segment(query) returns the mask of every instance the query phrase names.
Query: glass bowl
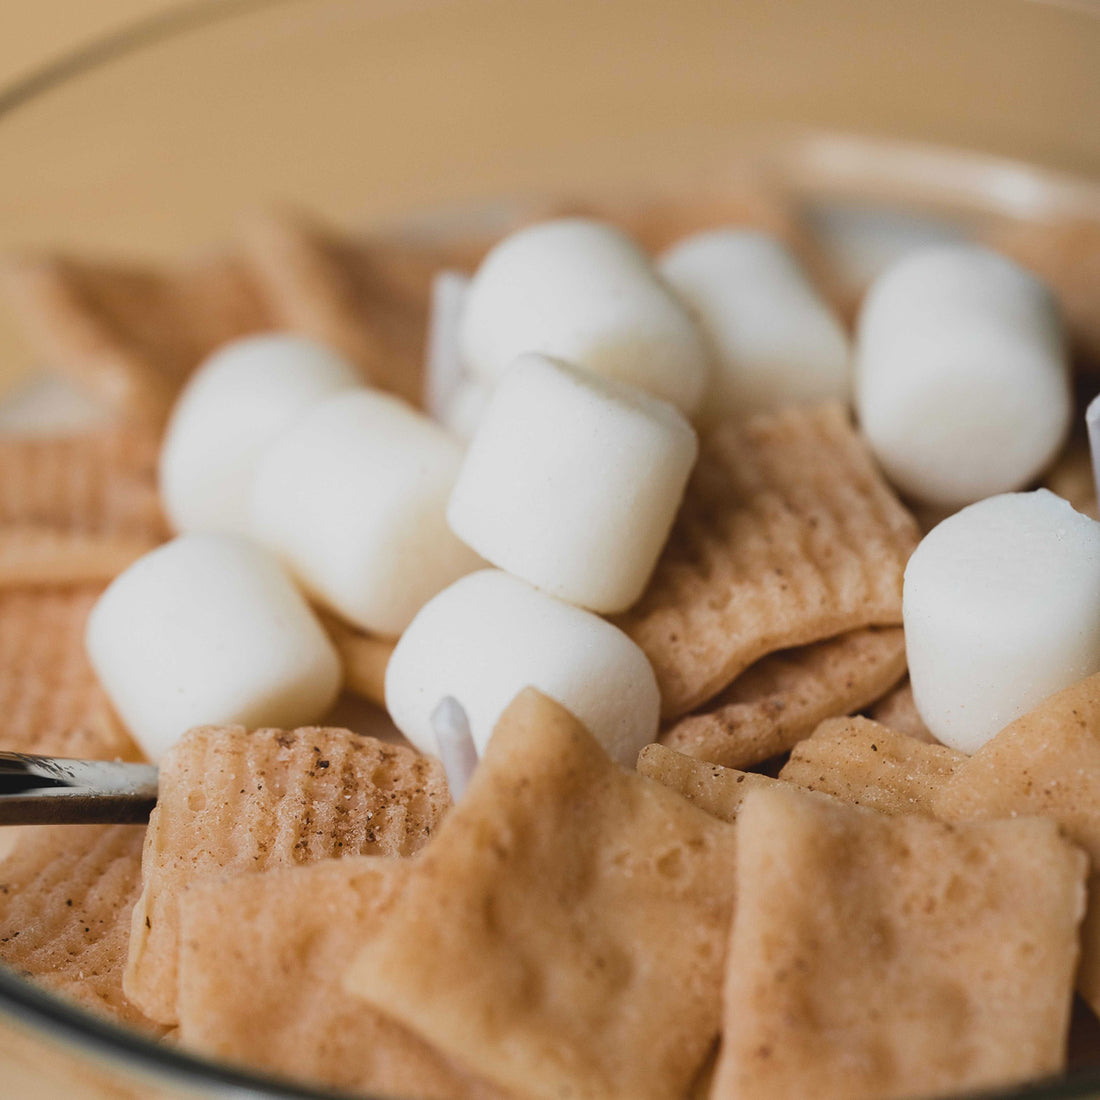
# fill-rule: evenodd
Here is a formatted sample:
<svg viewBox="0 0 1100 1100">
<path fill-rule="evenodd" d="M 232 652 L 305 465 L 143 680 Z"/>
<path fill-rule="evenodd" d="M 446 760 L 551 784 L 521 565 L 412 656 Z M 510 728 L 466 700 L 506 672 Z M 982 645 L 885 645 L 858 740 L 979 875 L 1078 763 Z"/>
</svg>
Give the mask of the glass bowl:
<svg viewBox="0 0 1100 1100">
<path fill-rule="evenodd" d="M 178 257 L 225 241 L 242 210 L 276 201 L 293 201 L 340 224 L 364 228 L 446 225 L 530 199 L 708 191 L 746 170 L 799 198 L 833 259 L 858 283 L 907 242 L 980 231 L 993 223 L 1084 218 L 1100 223 L 1100 6 L 1089 1 L 957 0 L 948 5 L 916 0 L 813 0 L 787 5 L 768 0 L 600 0 L 224 0 L 187 5 L 97 42 L 0 92 L 0 250 L 30 247 L 149 258 Z M 0 967 L 0 1068 L 5 1094 L 86 1098 L 170 1096 L 283 1097 L 328 1096 L 202 1061 L 89 1017 Z M 1081 1066 L 1060 1082 L 1005 1092 L 1003 1098 L 1100 1096 L 1100 1047 L 1095 1067 Z M 12 386 L 36 367 L 0 315 L 0 390 Z"/>
</svg>

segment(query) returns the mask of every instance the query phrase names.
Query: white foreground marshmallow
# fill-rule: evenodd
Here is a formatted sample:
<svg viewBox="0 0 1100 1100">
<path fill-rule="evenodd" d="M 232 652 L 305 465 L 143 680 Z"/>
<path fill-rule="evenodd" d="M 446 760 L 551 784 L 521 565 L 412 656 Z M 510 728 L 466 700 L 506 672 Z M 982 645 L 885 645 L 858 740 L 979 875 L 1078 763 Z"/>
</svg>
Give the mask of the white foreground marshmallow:
<svg viewBox="0 0 1100 1100">
<path fill-rule="evenodd" d="M 840 320 L 813 287 L 793 253 L 775 236 L 752 230 L 725 229 L 698 234 L 678 243 L 659 260 L 659 271 L 693 313 L 709 340 L 713 366 L 709 387 L 698 416 L 709 423 L 731 417 L 741 418 L 790 404 L 807 404 L 833 399 L 848 402 L 851 390 L 850 365 L 851 347 Z"/>
<path fill-rule="evenodd" d="M 908 563 L 904 584 L 903 613 L 910 676 L 917 708 L 931 731 L 947 745 L 971 754 L 1007 724 L 1058 691 L 1100 670 L 1100 524 L 1075 511 L 1067 502 L 1046 490 L 993 497 L 970 506 L 942 522 L 923 539 Z"/>
<path fill-rule="evenodd" d="M 470 287 L 460 327 L 460 352 L 469 370 L 491 386 L 521 353 L 538 352 L 559 357 L 598 374 L 627 381 L 692 413 L 702 398 L 710 363 L 704 340 L 687 311 L 657 277 L 643 251 L 625 235 L 607 224 L 573 217 L 530 226 L 504 239 L 486 256 Z"/>
<path fill-rule="evenodd" d="M 605 614 L 625 610 L 641 596 L 668 536 L 699 446 L 689 422 L 671 405 L 627 385 L 534 353 L 521 356 L 499 381 L 468 450 L 446 513 L 453 531 L 485 559 L 565 601 Z"/>
<path fill-rule="evenodd" d="M 633 768 L 639 750 L 657 736 L 660 702 L 654 673 L 641 649 L 618 628 L 595 615 L 563 603 L 502 572 L 487 569 L 461 579 L 426 604 L 397 644 L 386 673 L 386 705 L 396 725 L 420 751 L 438 755 L 431 717 L 443 697 L 452 696 L 466 712 L 477 749 L 482 753 L 500 716 L 515 696 L 527 686 L 534 686 L 569 709 L 619 763 Z"/>
<path fill-rule="evenodd" d="M 331 706 L 342 682 L 339 656 L 305 601 L 273 556 L 245 538 L 223 534 L 190 534 L 177 538 L 141 558 L 111 583 L 93 608 L 86 627 L 86 646 L 90 662 L 107 694 L 147 756 L 157 761 L 190 727 L 205 724 L 242 724 L 251 728 L 269 726 L 292 728 L 317 722 Z"/>
<path fill-rule="evenodd" d="M 856 383 L 860 423 L 888 477 L 904 492 L 929 503 L 954 507 L 1023 486 L 1040 472 L 1062 444 L 1071 419 L 1070 379 L 1063 329 L 1053 297 L 1036 277 L 988 249 L 963 245 L 935 247 L 918 251 L 889 269 L 874 283 L 863 305 L 858 329 Z"/>
<path fill-rule="evenodd" d="M 489 387 L 470 377 L 462 378 L 451 394 L 448 402 L 435 418 L 457 438 L 467 443 L 472 439 L 488 406 L 492 391 Z"/>
<path fill-rule="evenodd" d="M 480 559 L 454 536 L 445 522 L 445 506 L 461 464 L 462 446 L 443 429 L 396 397 L 364 389 L 338 394 L 316 406 L 266 451 L 257 469 L 251 502 L 253 536 L 280 556 L 302 584 L 317 598 L 362 629 L 385 635 L 398 635 L 428 599 L 459 577 L 481 565 Z"/>
<path fill-rule="evenodd" d="M 291 334 L 267 334 L 239 339 L 214 352 L 193 375 L 173 408 L 160 454 L 159 479 L 163 505 L 170 522 L 179 531 L 222 531 L 247 533 L 247 506 L 256 464 L 265 447 L 280 436 L 298 416 L 325 397 L 360 383 L 356 369 L 333 351 L 313 341 Z"/>
</svg>

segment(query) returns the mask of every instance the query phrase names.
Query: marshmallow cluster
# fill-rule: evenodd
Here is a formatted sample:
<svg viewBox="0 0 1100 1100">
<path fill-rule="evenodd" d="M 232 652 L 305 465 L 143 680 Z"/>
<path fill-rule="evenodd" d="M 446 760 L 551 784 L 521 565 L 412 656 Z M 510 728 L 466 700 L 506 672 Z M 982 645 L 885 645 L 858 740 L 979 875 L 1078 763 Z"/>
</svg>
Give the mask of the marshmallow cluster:
<svg viewBox="0 0 1100 1100">
<path fill-rule="evenodd" d="M 216 531 L 249 533 L 249 501 L 255 470 L 261 455 L 306 408 L 335 393 L 359 385 L 358 371 L 334 352 L 305 338 L 288 334 L 266 334 L 238 340 L 219 349 L 195 372 L 172 410 L 158 464 L 161 498 L 168 519 L 177 531 Z"/>
<path fill-rule="evenodd" d="M 928 728 L 945 744 L 971 754 L 1007 724 L 1058 691 L 1100 670 L 1100 524 L 1075 511 L 1067 502 L 1044 489 L 1029 493 L 999 495 L 969 506 L 936 526 L 922 541 L 908 563 L 904 583 L 903 616 L 910 675 L 916 705 Z"/>
<path fill-rule="evenodd" d="M 706 344 L 691 317 L 655 273 L 645 253 L 630 238 L 607 224 L 575 217 L 540 223 L 510 235 L 487 255 L 469 287 L 459 329 L 459 351 L 469 371 L 486 385 L 494 385 L 521 353 L 542 352 L 603 376 L 626 381 L 674 404 L 689 415 L 699 406 L 706 385 L 709 366 Z"/>
<path fill-rule="evenodd" d="M 849 402 L 851 345 L 839 319 L 814 288 L 791 250 L 773 235 L 751 230 L 725 229 L 697 234 L 677 244 L 661 257 L 658 271 L 693 312 L 708 339 L 714 368 L 698 418 L 709 423 L 774 410 L 784 405 L 836 400 Z"/>
<path fill-rule="evenodd" d="M 1064 330 L 1052 294 L 1035 277 L 1009 260 L 976 245 L 922 248 L 888 269 L 874 282 L 862 307 L 858 328 L 856 386 L 858 411 L 863 430 L 887 475 L 903 492 L 931 504 L 956 507 L 1024 486 L 1051 460 L 1065 440 L 1073 410 Z"/>
<path fill-rule="evenodd" d="M 97 604 L 87 635 L 88 652 L 108 694 L 151 756 L 158 756 L 193 724 L 213 722 L 296 725 L 319 720 L 334 700 L 340 681 L 339 660 L 298 587 L 348 620 L 376 634 L 398 635 L 427 600 L 482 561 L 449 530 L 444 511 L 462 459 L 462 447 L 450 434 L 401 400 L 361 385 L 355 368 L 327 349 L 299 337 L 272 334 L 239 341 L 220 350 L 198 369 L 173 411 L 159 462 L 164 505 L 176 527 L 190 534 L 142 559 L 114 582 Z"/>
<path fill-rule="evenodd" d="M 173 411 L 159 465 L 166 512 L 184 537 L 148 555 L 110 585 L 88 621 L 88 653 L 108 693 L 151 756 L 158 756 L 191 725 L 206 722 L 295 725 L 320 719 L 339 688 L 339 660 L 302 593 L 368 632 L 400 637 L 385 679 L 386 706 L 398 727 L 426 753 L 440 750 L 431 717 L 445 697 L 456 728 L 464 711 L 478 752 L 515 694 L 533 685 L 574 711 L 616 760 L 628 765 L 657 732 L 661 704 L 653 671 L 639 647 L 599 615 L 625 611 L 643 594 L 671 528 L 699 449 L 687 413 L 707 424 L 781 406 L 849 397 L 851 351 L 843 327 L 783 243 L 763 233 L 729 229 L 699 234 L 673 247 L 654 267 L 636 244 L 608 224 L 563 218 L 516 232 L 491 251 L 473 278 L 445 271 L 434 282 L 425 400 L 433 421 L 400 400 L 360 384 L 355 369 L 333 352 L 298 337 L 270 334 L 229 344 L 199 369 Z M 866 298 L 859 325 L 855 395 L 863 427 L 885 471 L 903 491 L 935 504 L 956 505 L 1019 486 L 1038 472 L 1064 439 L 1071 408 L 1064 336 L 1051 297 L 1032 276 L 985 249 L 955 246 L 923 249 L 883 272 Z M 904 613 L 913 689 L 923 718 L 941 740 L 969 751 L 1048 694 L 1100 668 L 1100 527 L 1046 492 L 992 497 L 948 520 L 922 541 L 906 572 Z"/>
<path fill-rule="evenodd" d="M 340 658 L 311 610 L 276 560 L 248 539 L 226 534 L 184 534 L 143 557 L 111 583 L 92 609 L 86 628 L 86 648 L 91 664 L 113 704 L 148 757 L 157 761 L 188 728 L 204 724 L 235 724 L 292 728 L 317 721 L 333 703 L 341 683 Z"/>
<path fill-rule="evenodd" d="M 482 563 L 451 531 L 445 519 L 445 506 L 462 462 L 462 448 L 447 432 L 397 398 L 378 391 L 359 389 L 331 397 L 306 413 L 268 449 L 258 465 L 251 496 L 251 529 L 256 537 L 279 555 L 310 593 L 352 623 L 374 633 L 395 636 L 404 630 L 420 607 L 437 592 Z"/>
</svg>

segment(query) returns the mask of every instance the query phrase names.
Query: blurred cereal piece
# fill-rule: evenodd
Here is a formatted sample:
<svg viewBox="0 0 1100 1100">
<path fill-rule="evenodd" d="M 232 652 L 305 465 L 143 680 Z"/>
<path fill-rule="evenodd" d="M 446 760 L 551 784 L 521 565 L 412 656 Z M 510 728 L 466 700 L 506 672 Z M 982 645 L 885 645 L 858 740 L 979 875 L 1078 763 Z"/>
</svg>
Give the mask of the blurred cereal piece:
<svg viewBox="0 0 1100 1100">
<path fill-rule="evenodd" d="M 157 433 L 145 428 L 125 426 L 73 436 L 0 440 L 0 586 L 47 584 L 76 584 L 110 580 L 136 559 L 169 536 L 156 491 Z"/>
<path fill-rule="evenodd" d="M 0 958 L 7 965 L 78 1004 L 118 1022 L 159 1034 L 162 1030 L 140 1012 L 122 993 L 122 972 L 126 960 L 131 911 L 140 889 L 141 853 L 145 827 L 129 825 L 63 825 L 20 828 L 13 850 L 0 861 Z"/>
<path fill-rule="evenodd" d="M 774 786 L 779 780 L 761 774 L 743 771 L 707 762 L 671 749 L 661 744 L 650 744 L 638 755 L 637 772 L 673 790 L 701 809 L 722 820 L 733 823 L 748 792 L 758 787 Z"/>
<path fill-rule="evenodd" d="M 33 351 L 43 365 L 60 370 L 130 419 L 162 421 L 186 376 L 213 349 L 231 338 L 268 327 L 269 321 L 247 268 L 234 256 L 216 256 L 179 267 L 132 266 L 49 255 L 11 257 L 0 270 L 0 283 Z"/>
<path fill-rule="evenodd" d="M 1079 433 L 1075 433 L 1055 463 L 1046 473 L 1043 486 L 1065 499 L 1078 511 L 1094 519 L 1100 519 L 1097 500 L 1097 492 L 1087 438 Z M 1100 311 L 1100 289 L 1097 293 L 1098 307 Z"/>
<path fill-rule="evenodd" d="M 644 649 L 658 675 L 665 718 L 675 718 L 706 703 L 761 657 L 782 649 L 804 645 L 870 625 L 900 624 L 902 574 L 918 538 L 917 526 L 878 472 L 865 445 L 838 404 L 760 415 L 743 424 L 725 424 L 703 439 L 701 454 L 671 536 L 649 586 L 637 605 L 615 621 Z"/>
<path fill-rule="evenodd" d="M 0 588 L 73 585 L 109 581 L 157 544 L 139 537 L 120 535 L 90 535 L 80 532 L 60 532 L 52 528 L 26 525 L 12 528 L 0 528 Z"/>
<path fill-rule="evenodd" d="M 408 861 L 373 857 L 350 857 L 197 884 L 184 892 L 180 905 L 179 1012 L 181 1044 L 196 1052 L 308 1083 L 372 1095 L 414 1096 L 429 1100 L 488 1100 L 503 1094 L 472 1079 L 412 1032 L 345 992 L 341 982 L 349 960 L 379 930 L 406 878 Z"/>
<path fill-rule="evenodd" d="M 366 633 L 329 614 L 322 614 L 321 619 L 326 632 L 339 653 L 344 669 L 344 690 L 350 692 L 379 706 L 385 707 L 385 676 L 388 663 L 396 644 L 392 639 L 384 639 Z"/>
<path fill-rule="evenodd" d="M 1100 1016 L 1100 673 L 1055 694 L 1003 729 L 961 765 L 939 791 L 932 804 L 936 814 L 949 822 L 1032 814 L 1053 818 L 1071 839 L 1082 846 L 1092 859 L 1089 908 L 1082 929 L 1082 955 L 1077 989 Z"/>
<path fill-rule="evenodd" d="M 869 718 L 901 734 L 929 744 L 939 744 L 937 740 L 924 723 L 916 707 L 910 682 L 907 677 L 903 682 L 876 702 L 869 710 Z"/>
<path fill-rule="evenodd" d="M 534 690 L 526 690 L 505 711 L 466 793 L 418 861 L 384 928 L 353 963 L 346 986 L 484 1077 L 525 1096 L 543 1098 L 613 1096 L 664 1098 L 684 1095 L 717 1035 L 722 961 L 733 903 L 734 831 L 661 785 L 617 767 L 568 711 Z"/>
<path fill-rule="evenodd" d="M 991 246 L 1030 269 L 1047 282 L 1059 299 L 1071 336 L 1078 366 L 1087 371 L 1100 371 L 1100 221 L 1079 220 L 1056 223 L 1031 222 L 1010 224 L 1002 227 L 991 235 L 989 242 Z"/>
<path fill-rule="evenodd" d="M 87 617 L 100 592 L 99 587 L 0 591 L 0 750 L 91 759 L 141 759 L 140 753 L 110 705 L 87 660 L 84 647 L 84 628 Z"/>
<path fill-rule="evenodd" d="M 746 768 L 791 749 L 826 718 L 849 714 L 880 698 L 906 672 L 904 636 L 900 627 L 868 627 L 798 648 L 770 654 L 751 666 L 700 712 L 683 717 L 661 736 L 662 743 L 679 752 L 731 768 Z"/>
<path fill-rule="evenodd" d="M 290 731 L 268 729 L 250 732 L 241 727 L 200 727 L 187 733 L 161 762 L 159 802 L 151 817 L 142 864 L 143 891 L 135 908 L 124 985 L 128 996 L 153 1018 L 168 1025 L 177 1022 L 177 965 L 179 946 L 179 902 L 183 891 L 196 882 L 349 855 L 408 856 L 423 847 L 449 804 L 445 779 L 438 761 L 340 729 L 306 728 Z"/>
<path fill-rule="evenodd" d="M 1064 1065 L 1086 860 L 1049 821 L 1033 818 L 953 826 L 914 816 L 888 818 L 780 785 L 749 793 L 738 817 L 738 899 L 726 967 L 723 1042 L 711 1095 L 714 1100 L 813 1096 L 819 1100 L 932 1096 L 1017 1083 L 1057 1073 Z"/>
<path fill-rule="evenodd" d="M 938 791 L 966 761 L 966 755 L 944 746 L 921 741 L 862 717 L 832 719 L 824 722 L 811 737 L 796 745 L 780 774 L 780 779 L 804 788 L 829 794 L 845 801 L 891 815 L 916 813 L 936 817 L 933 808 Z"/>
<path fill-rule="evenodd" d="M 418 406 L 421 402 L 432 280 L 441 269 L 470 269 L 484 250 L 484 245 L 432 245 L 412 240 L 362 239 L 340 234 L 298 211 L 276 210 L 253 216 L 245 223 L 242 234 L 244 250 L 275 327 L 302 333 L 338 350 L 360 366 L 368 383 L 396 393 Z"/>
</svg>

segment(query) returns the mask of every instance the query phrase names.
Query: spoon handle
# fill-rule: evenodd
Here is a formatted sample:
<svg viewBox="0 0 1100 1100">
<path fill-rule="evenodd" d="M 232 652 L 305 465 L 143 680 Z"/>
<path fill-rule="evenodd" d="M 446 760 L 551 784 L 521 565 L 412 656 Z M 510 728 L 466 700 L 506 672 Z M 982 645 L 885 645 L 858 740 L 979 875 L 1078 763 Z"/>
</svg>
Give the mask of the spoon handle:
<svg viewBox="0 0 1100 1100">
<path fill-rule="evenodd" d="M 146 821 L 157 799 L 158 772 L 155 765 L 122 762 L 78 760 L 0 751 L 0 825 L 114 823 L 138 823 Z"/>
</svg>

